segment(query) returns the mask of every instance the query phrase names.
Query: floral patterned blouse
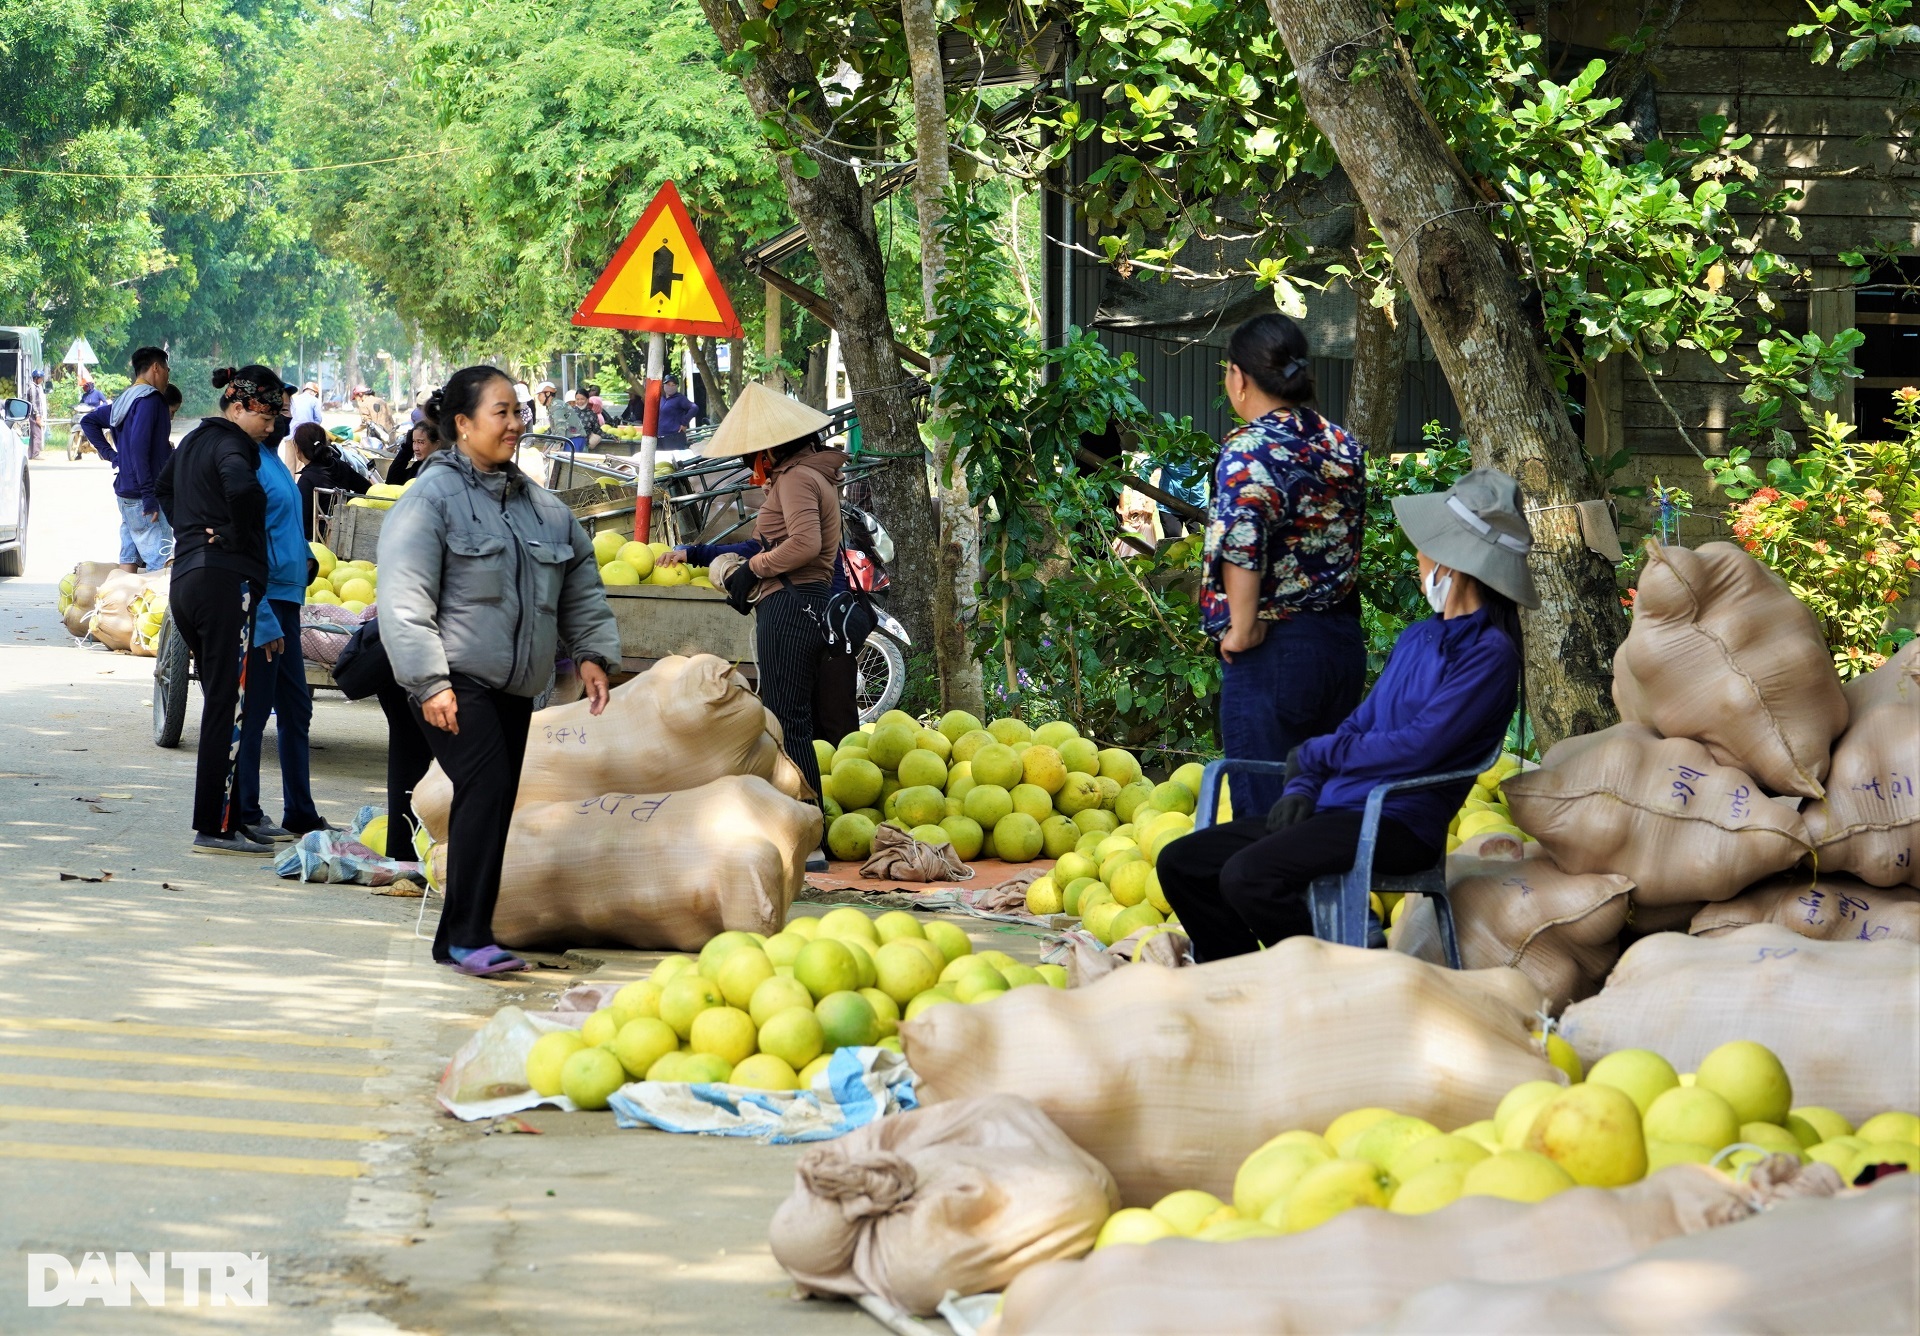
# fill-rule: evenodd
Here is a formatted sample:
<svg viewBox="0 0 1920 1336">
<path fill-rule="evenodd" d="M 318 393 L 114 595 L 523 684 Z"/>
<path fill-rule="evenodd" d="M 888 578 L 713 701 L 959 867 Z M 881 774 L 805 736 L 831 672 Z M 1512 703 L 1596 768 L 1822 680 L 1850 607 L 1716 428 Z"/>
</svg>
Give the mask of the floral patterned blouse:
<svg viewBox="0 0 1920 1336">
<path fill-rule="evenodd" d="M 1260 618 L 1281 621 L 1300 611 L 1328 611 L 1352 595 L 1356 588 L 1366 507 L 1364 448 L 1343 429 L 1305 408 L 1272 412 L 1236 430 L 1225 439 L 1217 468 L 1213 516 L 1206 538 L 1204 577 L 1200 597 L 1204 628 L 1216 640 L 1224 635 L 1231 621 L 1222 568 L 1226 562 L 1261 573 Z"/>
</svg>

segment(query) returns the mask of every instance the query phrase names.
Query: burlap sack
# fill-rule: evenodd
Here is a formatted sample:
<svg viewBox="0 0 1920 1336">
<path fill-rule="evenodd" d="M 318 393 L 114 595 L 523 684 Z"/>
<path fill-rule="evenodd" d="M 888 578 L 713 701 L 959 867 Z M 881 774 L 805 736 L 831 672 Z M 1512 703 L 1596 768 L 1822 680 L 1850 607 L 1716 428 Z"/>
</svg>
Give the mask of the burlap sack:
<svg viewBox="0 0 1920 1336">
<path fill-rule="evenodd" d="M 1681 1072 L 1692 1070 L 1709 1051 L 1733 1039 L 1756 1041 L 1778 1054 L 1793 1083 L 1794 1104 L 1831 1107 L 1855 1123 L 1882 1111 L 1920 1108 L 1920 946 L 1894 939 L 1875 943 L 1812 941 L 1782 927 L 1763 923 L 1709 939 L 1664 932 L 1629 946 L 1599 994 L 1566 1008 L 1560 1030 L 1588 1065 L 1617 1048 L 1647 1048 L 1664 1056 Z"/>
<path fill-rule="evenodd" d="M 1321 1129 L 1347 1109 L 1377 1105 L 1424 1117 L 1448 1130 L 1490 1115 L 1502 1095 L 1525 1079 L 1559 1079 L 1529 1038 L 1544 999 L 1524 976 L 1512 970 L 1453 972 L 1394 952 L 1359 950 L 1295 936 L 1268 950 L 1181 970 L 1129 965 L 1081 989 L 1016 989 L 984 1005 L 935 1007 L 900 1027 L 905 1053 L 921 1080 L 922 1100 L 941 1102 L 1006 1091 L 1030 1097 L 1076 1142 L 1113 1170 L 1128 1205 L 1148 1205 L 1176 1188 L 1199 1187 L 1226 1198 L 1241 1161 L 1262 1142 L 1288 1128 Z"/>
<path fill-rule="evenodd" d="M 1622 937 L 1623 944 L 1628 945 L 1642 937 L 1662 932 L 1687 932 L 1693 920 L 1706 905 L 1705 901 L 1686 901 L 1671 905 L 1651 906 L 1635 902 L 1630 894 L 1628 915 Z"/>
<path fill-rule="evenodd" d="M 169 586 L 170 567 L 149 573 L 114 572 L 101 583 L 87 619 L 87 634 L 98 643 L 115 652 L 129 652 L 137 618 L 132 605 L 151 589 L 166 590 Z"/>
<path fill-rule="evenodd" d="M 1920 1177 L 1903 1173 L 1863 1191 L 1791 1202 L 1723 1229 L 1668 1239 L 1637 1257 L 1565 1277 L 1520 1285 L 1465 1278 L 1436 1286 L 1408 1299 L 1376 1332 L 1433 1333 L 1647 1333 L 1896 1333 L 1907 1336 L 1920 1328 Z"/>
<path fill-rule="evenodd" d="M 102 584 L 114 574 L 124 574 L 114 562 L 84 562 L 76 563 L 74 570 L 75 584 L 71 603 L 62 615 L 63 624 L 68 633 L 79 640 L 88 636 L 88 623 Z"/>
<path fill-rule="evenodd" d="M 516 807 L 581 799 L 607 793 L 656 793 L 694 789 L 727 775 L 758 775 L 791 797 L 812 797 L 797 767 L 782 753 L 780 725 L 735 670 L 716 655 L 667 658 L 613 690 L 604 713 L 594 718 L 585 699 L 543 710 L 533 716 Z M 414 792 L 414 808 L 435 840 L 445 839 L 452 786 L 436 762 Z"/>
<path fill-rule="evenodd" d="M 809 1149 L 797 1164 L 795 1191 L 778 1209 L 769 1228 L 772 1254 L 807 1293 L 853 1297 L 872 1293 L 909 1312 L 930 1315 L 950 1290 L 963 1295 L 999 1291 L 1031 1265 L 1088 1253 L 1108 1215 L 1119 1207 L 1118 1188 L 1104 1166 L 1073 1143 L 1033 1103 L 1012 1094 L 928 1107 L 869 1122 L 846 1136 Z"/>
<path fill-rule="evenodd" d="M 1910 642 L 1882 667 L 1847 684 L 1845 692 L 1851 714 L 1850 726 L 1835 745 L 1824 800 L 1807 804 L 1804 815 L 1818 850 L 1818 867 L 1824 872 L 1850 872 L 1874 886 L 1920 886 L 1920 691 L 1920 640 Z"/>
<path fill-rule="evenodd" d="M 1552 1013 L 1596 991 L 1620 954 L 1619 937 L 1627 917 L 1632 881 L 1620 875 L 1564 873 L 1547 857 L 1487 861 L 1465 860 L 1448 858 L 1448 880 L 1462 965 L 1467 969 L 1514 968 L 1526 975 L 1545 996 Z M 1409 903 L 1389 938 L 1392 948 L 1437 964 L 1446 963 L 1436 910 L 1428 898 L 1421 895 Z"/>
<path fill-rule="evenodd" d="M 1829 876 L 1796 871 L 1771 879 L 1728 901 L 1706 905 L 1694 917 L 1688 930 L 1695 937 L 1715 937 L 1762 922 L 1783 926 L 1806 938 L 1829 941 L 1878 941 L 1890 939 L 1920 943 L 1920 892 L 1906 887 L 1878 888 L 1845 875 Z"/>
<path fill-rule="evenodd" d="M 821 837 L 822 817 L 818 806 L 787 797 L 759 776 L 728 776 L 696 789 L 647 795 L 613 794 L 578 801 L 524 806 L 514 816 L 493 922 L 494 938 L 504 946 L 522 948 L 622 945 L 638 949 L 697 950 L 723 929 L 776 933 L 784 923 L 789 905 L 804 885 L 805 861 Z"/>
<path fill-rule="evenodd" d="M 1821 797 L 1831 743 L 1847 725 L 1848 711 L 1824 636 L 1812 615 L 1776 575 L 1735 544 L 1716 541 L 1691 550 L 1648 542 L 1648 559 L 1639 580 L 1630 632 L 1614 657 L 1614 699 L 1625 721 L 1645 724 L 1668 738 L 1692 738 L 1705 744 L 1717 761 L 1755 776 L 1770 792 Z"/>
<path fill-rule="evenodd" d="M 1644 725 L 1622 724 L 1597 733 L 1568 738 L 1549 750 L 1540 769 L 1509 779 L 1503 787 L 1518 826 L 1537 839 L 1557 866 L 1570 873 L 1617 873 L 1635 882 L 1634 902 L 1653 906 L 1725 899 L 1766 876 L 1792 866 L 1811 846 L 1804 821 L 1788 804 L 1767 798 L 1749 775 L 1715 763 L 1701 744 L 1684 738 L 1662 738 Z"/>
<path fill-rule="evenodd" d="M 964 880 L 973 878 L 973 870 L 961 860 L 950 844 L 934 844 L 917 840 L 912 835 L 893 826 L 883 824 L 875 828 L 870 856 L 861 867 L 860 875 L 865 878 L 919 882 Z"/>
<path fill-rule="evenodd" d="M 1489 1197 L 1466 1197 L 1432 1214 L 1402 1216 L 1379 1210 L 1355 1209 L 1304 1233 L 1223 1244 L 1174 1239 L 1103 1249 L 1083 1261 L 1039 1265 L 1021 1276 L 1006 1292 L 997 1336 L 1080 1333 L 1120 1336 L 1186 1336 L 1190 1333 L 1320 1333 L 1352 1331 L 1392 1315 L 1401 1303 L 1429 1287 L 1461 1278 L 1497 1284 L 1535 1282 L 1629 1261 L 1664 1240 L 1744 1220 L 1759 1208 L 1760 1195 L 1712 1168 L 1678 1164 L 1621 1189 L 1576 1188 L 1533 1206 Z"/>
</svg>

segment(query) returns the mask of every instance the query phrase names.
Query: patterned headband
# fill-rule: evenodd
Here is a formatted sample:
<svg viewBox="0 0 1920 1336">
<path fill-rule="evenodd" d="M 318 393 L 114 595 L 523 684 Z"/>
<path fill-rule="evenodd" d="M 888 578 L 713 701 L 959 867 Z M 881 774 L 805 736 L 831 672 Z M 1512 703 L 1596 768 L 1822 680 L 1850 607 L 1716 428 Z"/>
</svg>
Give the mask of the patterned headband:
<svg viewBox="0 0 1920 1336">
<path fill-rule="evenodd" d="M 284 406 L 284 388 L 279 382 L 269 385 L 246 376 L 236 375 L 227 383 L 222 402 L 234 402 L 244 400 L 260 403 L 277 411 Z"/>
</svg>

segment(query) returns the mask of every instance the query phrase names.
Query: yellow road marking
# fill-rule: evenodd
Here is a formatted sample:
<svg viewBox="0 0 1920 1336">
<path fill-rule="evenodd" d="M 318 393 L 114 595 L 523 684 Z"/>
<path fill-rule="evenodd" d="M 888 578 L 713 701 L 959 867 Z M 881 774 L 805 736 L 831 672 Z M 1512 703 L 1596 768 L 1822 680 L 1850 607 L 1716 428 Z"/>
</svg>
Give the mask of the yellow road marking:
<svg viewBox="0 0 1920 1336">
<path fill-rule="evenodd" d="M 32 1106 L 0 1105 L 0 1123 L 11 1121 L 87 1126 L 109 1126 L 240 1135 L 359 1141 L 382 1140 L 383 1133 L 375 1129 L 355 1125 L 309 1124 L 290 1121 L 262 1120 L 89 1109 L 46 1108 Z"/>
<path fill-rule="evenodd" d="M 383 1102 L 379 1097 L 361 1093 L 265 1088 L 210 1082 L 163 1082 L 124 1078 L 80 1077 L 0 1072 L 0 1087 L 9 1087 L 96 1093 L 119 1093 L 156 1097 L 382 1108 Z"/>
<path fill-rule="evenodd" d="M 386 1067 L 373 1064 L 279 1061 L 240 1056 L 161 1053 L 0 1043 L 0 1056 L 34 1058 L 58 1061 L 116 1062 L 126 1064 L 216 1068 L 225 1070 L 343 1076 L 363 1078 L 387 1074 Z"/>
<path fill-rule="evenodd" d="M 103 1034 L 119 1034 L 292 1046 L 375 1050 L 386 1049 L 387 1043 L 373 1038 L 318 1036 L 294 1032 L 182 1026 L 140 1022 L 116 1022 L 66 1018 L 0 1017 L 0 1029 L 52 1031 Z"/>
<path fill-rule="evenodd" d="M 109 1147 L 0 1141 L 0 1159 L 22 1159 L 104 1164 L 141 1165 L 311 1176 L 358 1177 L 364 1173 L 364 1166 L 358 1161 Z"/>
</svg>

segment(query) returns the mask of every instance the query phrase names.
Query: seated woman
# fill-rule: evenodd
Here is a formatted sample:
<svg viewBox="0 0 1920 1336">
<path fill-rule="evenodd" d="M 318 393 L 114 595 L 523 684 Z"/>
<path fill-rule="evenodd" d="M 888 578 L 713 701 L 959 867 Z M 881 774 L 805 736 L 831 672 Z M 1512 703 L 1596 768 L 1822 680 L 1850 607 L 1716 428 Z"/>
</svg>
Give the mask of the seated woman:
<svg viewBox="0 0 1920 1336">
<path fill-rule="evenodd" d="M 1364 702 L 1335 731 L 1306 740 L 1290 756 L 1284 794 L 1269 813 L 1209 828 L 1168 845 L 1156 864 L 1162 887 L 1202 962 L 1237 955 L 1313 930 L 1306 892 L 1313 879 L 1352 868 L 1367 797 L 1379 783 L 1480 766 L 1500 743 L 1514 713 L 1522 661 L 1517 605 L 1539 606 L 1526 560 L 1532 541 L 1514 478 L 1493 469 L 1474 469 L 1445 493 L 1395 498 L 1393 506 L 1401 527 L 1416 548 L 1423 589 L 1437 616 L 1412 624 L 1401 634 L 1380 678 Z M 1375 846 L 1374 869 L 1385 874 L 1406 874 L 1430 868 L 1442 857 L 1448 825 L 1471 783 L 1389 794 Z"/>
</svg>

